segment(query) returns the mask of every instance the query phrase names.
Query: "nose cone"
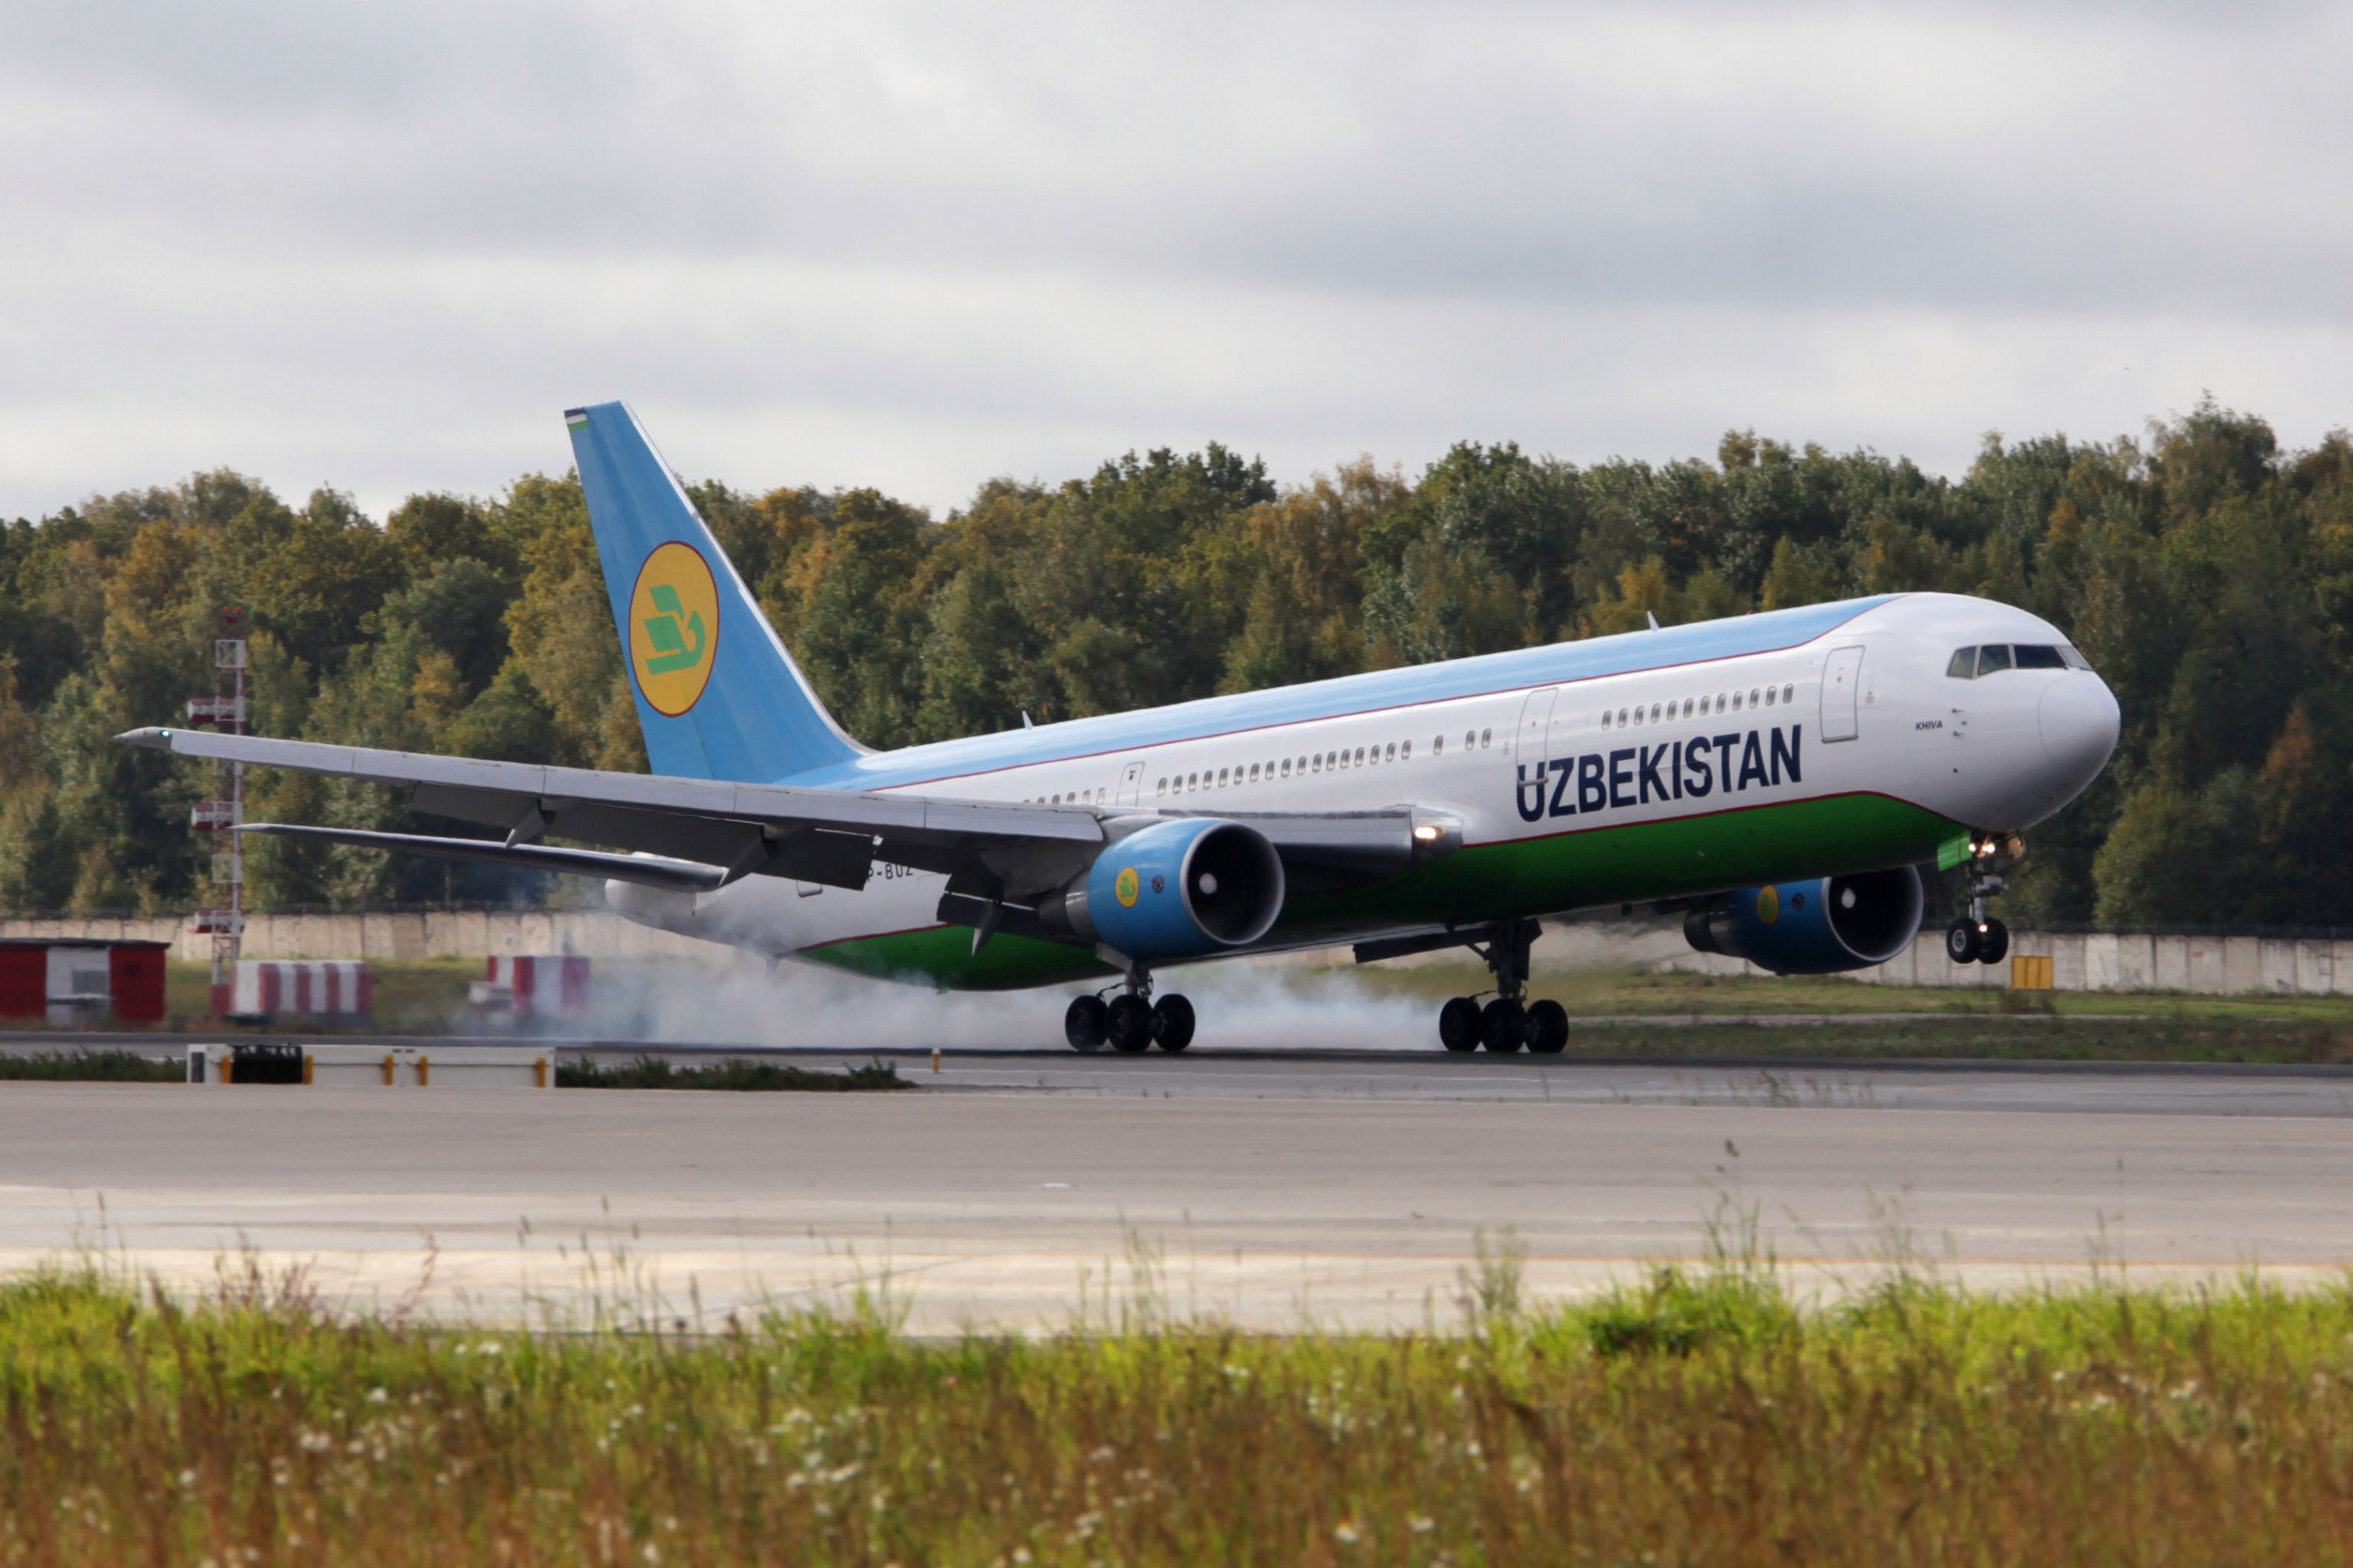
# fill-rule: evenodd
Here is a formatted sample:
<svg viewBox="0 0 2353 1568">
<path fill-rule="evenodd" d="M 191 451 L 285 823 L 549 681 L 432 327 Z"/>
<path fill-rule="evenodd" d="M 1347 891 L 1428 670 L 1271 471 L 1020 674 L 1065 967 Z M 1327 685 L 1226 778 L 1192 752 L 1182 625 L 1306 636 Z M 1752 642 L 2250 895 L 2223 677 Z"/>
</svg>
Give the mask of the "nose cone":
<svg viewBox="0 0 2353 1568">
<path fill-rule="evenodd" d="M 2114 752 L 2120 731 L 2120 709 L 2112 692 L 2096 675 L 2080 670 L 2052 683 L 2041 697 L 2039 711 L 2040 734 L 2053 773 L 2052 783 L 2070 799 L 2099 774 Z"/>
</svg>

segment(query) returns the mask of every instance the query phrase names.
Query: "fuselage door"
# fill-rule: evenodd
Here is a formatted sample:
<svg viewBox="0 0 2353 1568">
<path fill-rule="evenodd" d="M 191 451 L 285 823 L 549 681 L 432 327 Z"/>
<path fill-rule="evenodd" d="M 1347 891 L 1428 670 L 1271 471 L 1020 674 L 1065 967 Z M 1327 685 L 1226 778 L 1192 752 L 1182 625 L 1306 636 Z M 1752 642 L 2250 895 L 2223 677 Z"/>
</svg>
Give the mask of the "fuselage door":
<svg viewBox="0 0 2353 1568">
<path fill-rule="evenodd" d="M 1529 693 L 1525 701 L 1518 731 L 1518 742 L 1514 753 L 1515 760 L 1525 764 L 1540 765 L 1547 756 L 1547 733 L 1557 696 L 1557 688 L 1546 688 Z"/>
<path fill-rule="evenodd" d="M 1825 667 L 1820 699 L 1820 734 L 1825 742 L 1854 740 L 1858 734 L 1858 696 L 1860 686 L 1860 669 L 1865 649 L 1856 646 L 1831 649 Z"/>
<path fill-rule="evenodd" d="M 1142 780 L 1146 763 L 1141 759 L 1130 761 L 1124 764 L 1115 800 L 1116 804 L 1123 805 L 1135 805 L 1140 804 Z"/>
</svg>

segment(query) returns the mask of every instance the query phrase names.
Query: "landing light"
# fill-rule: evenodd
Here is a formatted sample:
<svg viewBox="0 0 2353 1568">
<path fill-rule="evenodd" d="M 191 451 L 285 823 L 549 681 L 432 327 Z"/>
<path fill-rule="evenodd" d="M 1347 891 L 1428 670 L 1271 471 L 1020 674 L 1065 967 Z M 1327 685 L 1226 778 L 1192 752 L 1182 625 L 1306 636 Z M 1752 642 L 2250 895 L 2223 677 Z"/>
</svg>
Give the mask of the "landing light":
<svg viewBox="0 0 2353 1568">
<path fill-rule="evenodd" d="M 1416 840 L 1426 843 L 1434 842 L 1440 839 L 1443 834 L 1443 830 L 1435 825 L 1424 825 L 1413 828 L 1412 835 Z"/>
</svg>

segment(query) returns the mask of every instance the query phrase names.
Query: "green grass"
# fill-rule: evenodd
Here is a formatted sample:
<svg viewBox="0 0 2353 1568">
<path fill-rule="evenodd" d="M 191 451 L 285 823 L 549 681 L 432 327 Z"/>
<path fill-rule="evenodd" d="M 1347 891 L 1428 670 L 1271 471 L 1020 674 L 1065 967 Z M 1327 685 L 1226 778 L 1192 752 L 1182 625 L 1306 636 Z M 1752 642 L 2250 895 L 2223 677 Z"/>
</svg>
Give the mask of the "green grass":
<svg viewBox="0 0 2353 1568">
<path fill-rule="evenodd" d="M 185 1058 L 157 1059 L 131 1050 L 111 1049 L 99 1051 L 47 1052 L 31 1055 L 0 1055 L 0 1080 L 76 1081 L 185 1082 L 186 1071 Z"/>
<path fill-rule="evenodd" d="M 2253 1284 L 2206 1295 L 2091 1288 L 1996 1299 L 1902 1275 L 1835 1308 L 1799 1311 L 1760 1268 L 1667 1269 L 1584 1308 L 1526 1308 L 1506 1246 L 1466 1277 L 1461 1331 L 1266 1337 L 1165 1322 L 1032 1339 L 908 1340 L 879 1300 L 843 1315 L 775 1312 L 678 1332 L 458 1329 L 326 1311 L 294 1280 L 237 1279 L 200 1305 L 141 1297 L 90 1273 L 50 1272 L 0 1288 L 0 1562 L 51 1563 L 2337 1563 L 2353 1552 L 2353 1293 L 2284 1294 Z"/>
<path fill-rule="evenodd" d="M 2131 1021 L 2071 1018 L 2021 1022 L 1982 1016 L 1960 1018 L 1930 1016 L 1796 1026 L 1700 1023 L 1689 1026 L 1573 1024 L 1568 1056 L 1681 1058 L 1927 1059 L 2189 1062 L 2353 1066 L 2353 1020 L 2331 1026 L 2258 1020 L 2238 1022 L 2162 1016 Z"/>
<path fill-rule="evenodd" d="M 809 1069 L 773 1061 L 730 1058 L 702 1066 L 678 1066 L 664 1058 L 640 1057 L 630 1062 L 607 1066 L 590 1059 L 558 1063 L 556 1079 L 558 1088 L 778 1091 L 888 1091 L 915 1087 L 899 1076 L 894 1065 L 878 1062 L 840 1072 Z"/>
</svg>

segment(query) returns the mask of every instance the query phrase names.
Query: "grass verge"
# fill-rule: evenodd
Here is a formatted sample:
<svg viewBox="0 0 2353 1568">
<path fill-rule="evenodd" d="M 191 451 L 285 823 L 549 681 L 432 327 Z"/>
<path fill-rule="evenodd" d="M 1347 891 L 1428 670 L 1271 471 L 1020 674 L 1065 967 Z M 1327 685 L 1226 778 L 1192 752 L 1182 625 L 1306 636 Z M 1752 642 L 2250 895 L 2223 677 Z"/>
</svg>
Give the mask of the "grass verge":
<svg viewBox="0 0 2353 1568">
<path fill-rule="evenodd" d="M 166 1082 L 182 1082 L 186 1077 L 185 1058 L 158 1059 L 131 1050 L 109 1049 L 20 1055 L 0 1054 L 0 1080 Z"/>
<path fill-rule="evenodd" d="M 884 1091 L 911 1089 L 916 1086 L 899 1076 L 894 1065 L 879 1062 L 838 1072 L 808 1069 L 777 1062 L 731 1058 L 702 1066 L 679 1066 L 665 1058 L 639 1057 L 631 1062 L 608 1066 L 591 1060 L 559 1062 L 556 1077 L 557 1088 L 689 1089 L 758 1091 Z"/>
<path fill-rule="evenodd" d="M 1582 1309 L 1522 1309 L 1505 1257 L 1490 1256 L 1466 1284 L 1461 1333 L 1256 1337 L 1204 1326 L 927 1343 L 901 1337 L 883 1312 L 770 1314 L 690 1335 L 452 1330 L 325 1311 L 295 1280 L 236 1282 L 197 1305 L 139 1296 L 92 1274 L 49 1273 L 0 1288 L 0 1560 L 77 1563 L 1336 1563 L 2337 1562 L 2352 1549 L 2353 1296 L 2284 1294 L 2252 1283 L 2209 1295 L 2091 1289 L 1990 1299 L 1902 1275 L 1836 1309 L 1800 1312 L 1757 1269 L 1669 1269 Z"/>
</svg>

